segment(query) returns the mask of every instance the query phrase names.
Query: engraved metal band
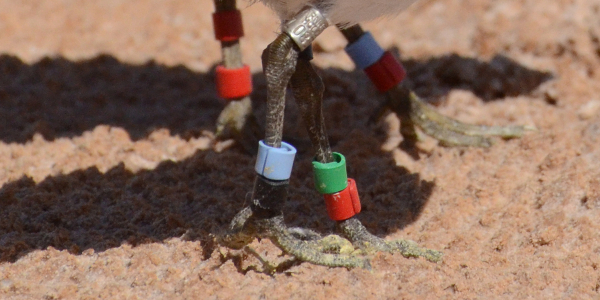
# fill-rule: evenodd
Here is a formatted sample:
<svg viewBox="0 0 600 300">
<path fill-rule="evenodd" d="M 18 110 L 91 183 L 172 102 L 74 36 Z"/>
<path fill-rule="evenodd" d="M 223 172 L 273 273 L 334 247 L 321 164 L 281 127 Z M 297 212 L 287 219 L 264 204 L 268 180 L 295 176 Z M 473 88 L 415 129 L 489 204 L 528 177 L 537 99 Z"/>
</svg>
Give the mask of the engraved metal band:
<svg viewBox="0 0 600 300">
<path fill-rule="evenodd" d="M 283 30 L 286 34 L 288 34 L 301 50 L 303 50 L 310 46 L 314 39 L 326 29 L 329 25 L 327 20 L 319 10 L 312 6 L 307 6 L 291 20 L 290 20 L 284 25 Z"/>
</svg>

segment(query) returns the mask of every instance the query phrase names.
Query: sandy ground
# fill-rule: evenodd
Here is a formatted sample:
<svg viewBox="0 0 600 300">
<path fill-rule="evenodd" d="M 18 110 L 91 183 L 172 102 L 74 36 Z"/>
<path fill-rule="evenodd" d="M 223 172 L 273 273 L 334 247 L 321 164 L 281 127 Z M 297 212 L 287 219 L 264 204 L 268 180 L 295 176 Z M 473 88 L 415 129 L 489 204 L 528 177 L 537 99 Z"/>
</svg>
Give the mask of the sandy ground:
<svg viewBox="0 0 600 300">
<path fill-rule="evenodd" d="M 440 264 L 383 253 L 372 258 L 373 270 L 329 268 L 303 263 L 271 276 L 259 272 L 262 266 L 255 258 L 215 246 L 211 241 L 244 205 L 252 185 L 254 156 L 229 142 L 214 142 L 214 120 L 224 105 L 215 95 L 212 69 L 220 56 L 218 43 L 213 40 L 210 15 L 213 8 L 211 1 L 163 0 L 1 0 L 0 9 L 0 299 L 516 299 L 600 299 L 600 291 L 600 72 L 600 0 L 456 0 L 422 1 L 396 18 L 366 24 L 385 48 L 397 48 L 410 74 L 409 84 L 445 114 L 470 123 L 503 125 L 520 124 L 536 126 L 539 130 L 520 139 L 498 142 L 490 149 L 444 148 L 427 139 L 415 149 L 399 149 L 398 119 L 392 114 L 375 124 L 367 122 L 383 99 L 343 53 L 344 39 L 331 28 L 317 42 L 315 61 L 327 86 L 325 108 L 333 148 L 347 156 L 350 176 L 357 180 L 364 210 L 359 217 L 371 232 L 387 239 L 407 238 L 446 254 Z M 321 198 L 312 187 L 310 146 L 291 100 L 286 118 L 286 137 L 300 149 L 285 210 L 288 224 L 326 232 L 333 230 Z M 271 12 L 259 4 L 243 9 L 247 36 L 243 41 L 244 57 L 254 72 L 256 113 L 262 117 L 265 93 L 259 55 L 277 31 L 277 21 Z M 274 260 L 287 259 L 267 240 L 251 244 L 259 253 Z"/>
</svg>

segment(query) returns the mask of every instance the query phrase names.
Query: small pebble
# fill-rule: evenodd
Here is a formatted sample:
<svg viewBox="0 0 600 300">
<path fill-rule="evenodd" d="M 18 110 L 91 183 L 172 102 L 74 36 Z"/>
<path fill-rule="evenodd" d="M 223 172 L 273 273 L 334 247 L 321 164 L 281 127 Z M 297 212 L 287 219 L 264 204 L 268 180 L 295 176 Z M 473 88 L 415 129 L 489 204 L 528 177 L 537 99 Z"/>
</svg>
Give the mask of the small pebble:
<svg viewBox="0 0 600 300">
<path fill-rule="evenodd" d="M 0 290 L 5 290 L 5 291 L 10 289 L 13 285 L 13 284 L 12 280 L 8 279 L 4 279 L 0 281 Z"/>
<path fill-rule="evenodd" d="M 600 100 L 592 100 L 581 106 L 578 111 L 578 115 L 580 119 L 585 120 L 589 119 L 595 116 L 597 116 L 600 111 Z"/>
</svg>

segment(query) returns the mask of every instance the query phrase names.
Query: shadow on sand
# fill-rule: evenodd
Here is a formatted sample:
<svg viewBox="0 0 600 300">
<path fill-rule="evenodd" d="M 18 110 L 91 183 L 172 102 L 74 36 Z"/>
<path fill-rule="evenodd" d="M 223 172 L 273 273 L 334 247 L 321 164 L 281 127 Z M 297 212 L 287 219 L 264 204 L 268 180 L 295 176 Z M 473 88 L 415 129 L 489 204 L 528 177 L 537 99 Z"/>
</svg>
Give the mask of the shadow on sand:
<svg viewBox="0 0 600 300">
<path fill-rule="evenodd" d="M 26 177 L 5 184 L 0 190 L 0 262 L 14 262 L 31 251 L 51 247 L 77 254 L 89 248 L 99 252 L 127 243 L 137 245 L 185 235 L 187 239 L 200 240 L 208 246 L 212 234 L 222 232 L 233 217 L 245 204 L 254 179 L 253 155 L 236 148 L 223 152 L 201 151 L 180 162 L 163 161 L 156 169 L 133 173 L 119 165 L 102 174 L 94 167 L 58 176 L 51 176 L 38 183 Z M 164 67 L 151 62 L 144 65 L 128 65 L 106 55 L 84 61 L 74 62 L 59 58 L 42 60 L 32 65 L 23 64 L 18 58 L 0 55 L 0 140 L 6 143 L 26 143 L 37 132 L 48 140 L 77 136 L 101 124 L 125 128 L 133 140 L 142 139 L 157 128 L 168 128 L 173 135 L 185 137 L 198 136 L 203 129 L 214 130 L 214 122 L 223 105 L 214 92 L 212 73 L 196 73 L 184 67 Z M 363 206 L 360 218 L 371 232 L 382 237 L 400 229 L 418 219 L 434 188 L 434 183 L 422 180 L 419 175 L 397 166 L 389 154 L 379 149 L 386 135 L 366 121 L 376 109 L 373 98 L 382 100 L 360 71 L 319 70 L 327 86 L 324 108 L 331 140 L 335 150 L 345 154 L 349 162 L 348 173 L 357 180 Z M 501 56 L 489 63 L 451 55 L 421 62 L 406 61 L 412 86 L 425 97 L 437 97 L 455 88 L 468 89 L 487 100 L 529 93 L 550 77 L 547 73 L 527 69 Z M 312 187 L 311 150 L 307 143 L 300 143 L 285 210 L 288 225 L 307 227 L 323 232 L 331 231 L 333 225 L 326 215 L 322 199 Z M 288 101 L 285 130 L 290 139 L 306 140 L 306 134 L 292 102 Z M 262 116 L 264 108 L 265 86 L 262 74 L 255 74 L 255 113 Z M 482 77 L 492 82 L 484 85 L 478 83 Z"/>
</svg>

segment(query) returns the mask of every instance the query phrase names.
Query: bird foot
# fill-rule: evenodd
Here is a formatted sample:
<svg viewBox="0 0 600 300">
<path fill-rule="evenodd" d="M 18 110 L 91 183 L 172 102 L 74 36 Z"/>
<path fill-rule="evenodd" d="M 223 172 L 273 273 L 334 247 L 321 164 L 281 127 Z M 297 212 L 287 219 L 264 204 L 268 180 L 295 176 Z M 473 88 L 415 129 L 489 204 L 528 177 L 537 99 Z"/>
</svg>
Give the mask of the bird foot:
<svg viewBox="0 0 600 300">
<path fill-rule="evenodd" d="M 331 267 L 338 267 L 371 269 L 369 257 L 375 253 L 380 252 L 399 253 L 405 257 L 422 257 L 432 262 L 440 262 L 443 254 L 437 251 L 419 247 L 414 241 L 405 240 L 386 241 L 369 233 L 359 221 L 353 218 L 339 223 L 338 227 L 344 237 L 337 235 L 328 235 L 324 237 L 311 230 L 299 228 L 289 228 L 284 224 L 282 215 L 264 219 L 256 218 L 253 214 L 251 208 L 246 208 L 237 214 L 231 223 L 227 233 L 218 237 L 219 244 L 232 249 L 241 249 L 257 258 L 262 263 L 264 272 L 271 273 L 282 270 L 282 266 L 289 266 L 298 261 Z M 285 261 L 280 264 L 275 264 L 264 258 L 253 249 L 248 246 L 256 238 L 268 238 L 285 253 L 294 257 L 293 261 Z"/>
<path fill-rule="evenodd" d="M 259 139 L 260 133 L 262 130 L 258 124 L 252 109 L 251 99 L 248 96 L 240 100 L 228 102 L 224 109 L 221 112 L 216 123 L 216 137 L 221 140 L 232 138 L 246 150 L 251 153 L 257 152 L 256 146 Z"/>
<path fill-rule="evenodd" d="M 403 137 L 413 143 L 418 141 L 419 137 L 415 129 L 417 127 L 426 134 L 438 140 L 440 145 L 447 146 L 459 146 L 488 147 L 492 145 L 492 141 L 491 137 L 500 137 L 505 139 L 516 138 L 520 137 L 529 131 L 535 131 L 536 127 L 526 126 L 491 126 L 466 124 L 442 115 L 422 100 L 415 94 L 409 90 L 404 88 L 397 88 L 388 92 L 388 105 L 392 110 L 396 112 L 401 119 L 401 130 Z"/>
<path fill-rule="evenodd" d="M 399 240 L 387 241 L 368 232 L 366 228 L 355 218 L 354 218 L 353 218 L 337 223 L 338 230 L 351 241 L 355 248 L 360 249 L 363 253 L 367 255 L 379 252 L 399 253 L 406 258 L 416 257 L 422 257 L 431 262 L 440 262 L 444 253 L 438 251 L 419 247 L 416 242 L 409 240 Z"/>
<path fill-rule="evenodd" d="M 244 208 L 233 220 L 227 233 L 217 238 L 220 245 L 234 249 L 243 249 L 256 238 L 266 238 L 270 240 L 285 253 L 294 256 L 296 260 L 324 266 L 335 267 L 358 268 L 370 269 L 370 263 L 367 257 L 358 254 L 349 241 L 338 236 L 332 235 L 322 238 L 317 234 L 309 230 L 294 228 L 289 228 L 284 224 L 282 216 L 262 219 L 254 217 L 251 208 Z M 251 254 L 257 257 L 267 269 L 273 270 L 278 269 L 275 265 L 258 256 L 250 250 Z"/>
</svg>

